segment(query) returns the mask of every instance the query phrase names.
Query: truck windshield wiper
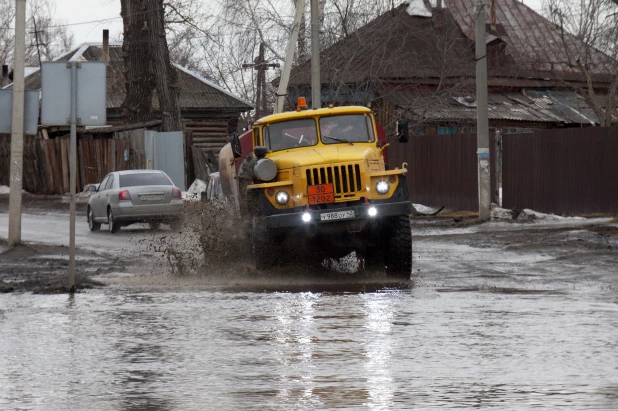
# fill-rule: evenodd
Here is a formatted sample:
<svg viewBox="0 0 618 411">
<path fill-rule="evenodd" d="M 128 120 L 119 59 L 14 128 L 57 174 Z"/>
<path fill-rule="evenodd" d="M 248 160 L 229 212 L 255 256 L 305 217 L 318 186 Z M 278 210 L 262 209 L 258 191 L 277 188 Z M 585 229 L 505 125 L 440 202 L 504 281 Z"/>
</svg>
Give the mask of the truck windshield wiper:
<svg viewBox="0 0 618 411">
<path fill-rule="evenodd" d="M 322 136 L 333 140 L 342 142 L 349 143 L 351 145 L 353 145 L 354 144 L 350 141 L 346 139 L 342 139 L 330 136 L 323 134 L 322 135 Z"/>
</svg>

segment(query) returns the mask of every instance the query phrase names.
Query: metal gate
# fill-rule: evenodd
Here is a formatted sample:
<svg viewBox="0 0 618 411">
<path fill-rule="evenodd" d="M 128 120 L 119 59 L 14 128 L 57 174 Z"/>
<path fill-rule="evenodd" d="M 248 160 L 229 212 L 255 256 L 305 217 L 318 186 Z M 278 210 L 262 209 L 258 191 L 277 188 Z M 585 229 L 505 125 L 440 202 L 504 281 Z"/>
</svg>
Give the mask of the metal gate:
<svg viewBox="0 0 618 411">
<path fill-rule="evenodd" d="M 162 170 L 169 176 L 177 187 L 184 191 L 186 190 L 184 167 L 184 140 L 182 131 L 174 132 L 159 132 L 151 130 L 146 130 L 144 137 L 145 141 L 146 163 L 146 168 L 151 169 Z"/>
</svg>

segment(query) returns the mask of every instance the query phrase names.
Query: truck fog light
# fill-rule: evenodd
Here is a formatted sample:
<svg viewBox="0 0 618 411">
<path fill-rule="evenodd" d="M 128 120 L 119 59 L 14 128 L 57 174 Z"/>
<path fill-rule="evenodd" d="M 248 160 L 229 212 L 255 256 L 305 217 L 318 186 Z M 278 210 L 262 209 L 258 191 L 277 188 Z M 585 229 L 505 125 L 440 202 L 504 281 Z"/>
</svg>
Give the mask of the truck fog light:
<svg viewBox="0 0 618 411">
<path fill-rule="evenodd" d="M 375 217 L 377 214 L 377 209 L 374 207 L 370 207 L 368 210 L 368 215 L 371 217 Z"/>
<path fill-rule="evenodd" d="M 283 191 L 278 191 L 275 197 L 277 203 L 281 205 L 283 205 L 287 204 L 289 200 L 289 196 L 287 192 Z"/>
<path fill-rule="evenodd" d="M 376 185 L 376 191 L 380 194 L 386 194 L 389 190 L 390 189 L 390 185 L 387 181 L 383 180 L 380 180 Z"/>
<path fill-rule="evenodd" d="M 306 212 L 302 214 L 302 218 L 303 222 L 307 223 L 311 221 L 312 218 L 310 213 Z"/>
</svg>

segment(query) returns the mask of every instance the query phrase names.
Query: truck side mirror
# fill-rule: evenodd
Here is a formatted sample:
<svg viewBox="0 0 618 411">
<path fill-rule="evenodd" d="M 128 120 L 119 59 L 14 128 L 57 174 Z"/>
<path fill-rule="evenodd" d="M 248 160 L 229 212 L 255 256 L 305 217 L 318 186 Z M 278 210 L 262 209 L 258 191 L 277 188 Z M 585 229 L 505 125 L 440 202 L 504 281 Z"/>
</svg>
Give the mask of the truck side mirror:
<svg viewBox="0 0 618 411">
<path fill-rule="evenodd" d="M 234 133 L 231 137 L 230 139 L 231 147 L 234 157 L 237 158 L 242 157 L 242 148 L 240 142 L 239 137 L 237 133 Z"/>
<path fill-rule="evenodd" d="M 256 158 L 262 158 L 266 156 L 268 152 L 268 148 L 264 146 L 256 146 L 253 151 Z"/>
<path fill-rule="evenodd" d="M 407 143 L 409 140 L 409 135 L 408 120 L 404 119 L 401 119 L 397 121 L 396 126 L 397 126 L 396 131 L 398 141 L 402 143 Z"/>
</svg>

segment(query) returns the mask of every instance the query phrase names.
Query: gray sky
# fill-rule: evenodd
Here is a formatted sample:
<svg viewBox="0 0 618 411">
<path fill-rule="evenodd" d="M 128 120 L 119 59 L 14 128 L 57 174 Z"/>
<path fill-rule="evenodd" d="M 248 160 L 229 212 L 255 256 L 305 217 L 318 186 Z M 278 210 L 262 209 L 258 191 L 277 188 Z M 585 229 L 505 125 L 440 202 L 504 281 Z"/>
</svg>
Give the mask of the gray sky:
<svg viewBox="0 0 618 411">
<path fill-rule="evenodd" d="M 56 10 L 55 17 L 67 24 L 73 24 L 68 28 L 75 34 L 75 41 L 76 45 L 86 42 L 100 42 L 102 39 L 102 30 L 106 28 L 110 30 L 110 39 L 113 40 L 121 37 L 122 31 L 122 20 L 120 17 L 120 0 L 55 0 L 56 4 Z M 542 0 L 523 0 L 524 3 L 535 10 L 540 10 L 542 6 Z M 218 4 L 218 0 L 203 0 L 206 5 L 209 1 L 214 4 Z M 99 21 L 108 19 L 108 21 Z"/>
</svg>

